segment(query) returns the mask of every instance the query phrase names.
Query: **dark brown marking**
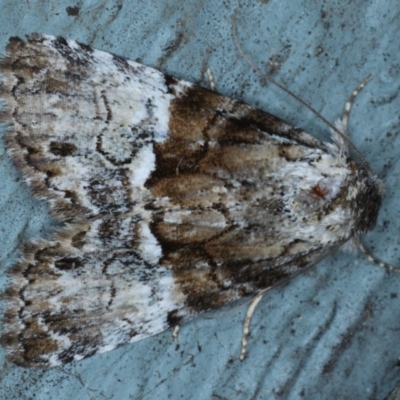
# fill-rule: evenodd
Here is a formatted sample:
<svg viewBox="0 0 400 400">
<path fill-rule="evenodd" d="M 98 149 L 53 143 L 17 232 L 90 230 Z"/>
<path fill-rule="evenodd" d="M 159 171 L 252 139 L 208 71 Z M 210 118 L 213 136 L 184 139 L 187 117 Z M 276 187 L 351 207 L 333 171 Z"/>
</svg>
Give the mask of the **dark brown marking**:
<svg viewBox="0 0 400 400">
<path fill-rule="evenodd" d="M 81 258 L 75 257 L 63 257 L 65 258 L 58 259 L 54 261 L 54 264 L 56 268 L 63 271 L 68 270 L 76 270 L 81 268 L 85 265 L 84 264 Z"/>
<path fill-rule="evenodd" d="M 77 150 L 76 146 L 72 143 L 62 142 L 52 142 L 51 141 L 49 149 L 52 154 L 63 157 L 72 156 L 75 152 Z"/>
<path fill-rule="evenodd" d="M 68 6 L 66 9 L 68 16 L 72 16 L 75 17 L 79 16 L 80 8 L 77 6 Z"/>
</svg>

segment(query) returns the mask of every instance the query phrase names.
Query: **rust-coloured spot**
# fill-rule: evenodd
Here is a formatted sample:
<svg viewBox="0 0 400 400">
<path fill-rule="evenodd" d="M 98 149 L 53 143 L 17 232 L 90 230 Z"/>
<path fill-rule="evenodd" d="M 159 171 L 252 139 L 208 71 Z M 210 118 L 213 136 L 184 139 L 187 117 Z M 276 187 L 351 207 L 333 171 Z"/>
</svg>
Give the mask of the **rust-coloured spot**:
<svg viewBox="0 0 400 400">
<path fill-rule="evenodd" d="M 327 188 L 324 188 L 319 185 L 315 185 L 311 190 L 311 194 L 321 199 L 323 199 L 327 196 L 328 192 Z"/>
</svg>

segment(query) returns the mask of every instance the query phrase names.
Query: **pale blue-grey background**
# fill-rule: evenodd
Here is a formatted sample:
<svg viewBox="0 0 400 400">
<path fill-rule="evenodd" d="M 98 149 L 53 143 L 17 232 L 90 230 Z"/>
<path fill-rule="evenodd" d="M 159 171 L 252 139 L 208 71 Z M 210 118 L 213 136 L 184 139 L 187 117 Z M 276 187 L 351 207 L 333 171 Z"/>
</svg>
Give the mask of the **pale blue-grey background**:
<svg viewBox="0 0 400 400">
<path fill-rule="evenodd" d="M 375 78 L 358 97 L 350 121 L 350 137 L 386 185 L 386 195 L 376 230 L 365 238 L 374 254 L 394 264 L 400 264 L 399 176 L 400 142 L 399 96 L 400 74 L 400 2 L 393 0 L 330 0 L 326 1 L 298 0 L 261 0 L 79 1 L 28 1 L 0 0 L 0 48 L 4 49 L 9 36 L 22 36 L 33 31 L 65 36 L 144 63 L 181 78 L 208 86 L 205 69 L 211 67 L 218 91 L 269 111 L 325 140 L 329 139 L 328 129 L 318 119 L 293 99 L 270 85 L 264 86 L 235 48 L 231 16 L 236 14 L 238 37 L 246 54 L 258 68 L 266 72 L 270 61 L 278 62 L 275 78 L 310 103 L 331 122 L 339 117 L 347 97 L 362 79 L 371 73 Z M 23 369 L 4 362 L 4 350 L 0 350 L 0 399 L 81 399 L 322 399 L 383 399 L 399 381 L 400 331 L 400 274 L 389 273 L 370 263 L 360 254 L 336 253 L 303 276 L 297 277 L 287 286 L 273 290 L 265 296 L 254 315 L 247 359 L 241 363 L 238 358 L 245 307 L 236 308 L 226 315 L 221 311 L 195 320 L 181 327 L 178 344 L 171 341 L 171 331 L 87 360 L 48 371 Z M 34 200 L 7 156 L 0 140 L 0 290 L 7 285 L 6 271 L 18 257 L 20 246 L 25 240 L 48 235 L 52 227 L 45 203 Z"/>
</svg>

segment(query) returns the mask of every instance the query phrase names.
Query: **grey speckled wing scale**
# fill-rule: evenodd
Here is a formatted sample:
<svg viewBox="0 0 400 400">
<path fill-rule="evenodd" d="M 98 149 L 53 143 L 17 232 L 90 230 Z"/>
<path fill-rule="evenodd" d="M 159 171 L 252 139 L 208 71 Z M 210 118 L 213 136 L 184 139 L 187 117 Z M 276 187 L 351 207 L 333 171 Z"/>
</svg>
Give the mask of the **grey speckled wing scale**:
<svg viewBox="0 0 400 400">
<path fill-rule="evenodd" d="M 260 291 L 309 266 L 359 233 L 373 228 L 381 202 L 380 183 L 371 173 L 354 161 L 335 143 L 324 143 L 271 115 L 192 84 L 174 79 L 148 67 L 66 39 L 34 34 L 25 41 L 12 37 L 0 66 L 3 81 L 1 95 L 5 106 L 1 119 L 10 125 L 5 137 L 8 150 L 36 196 L 48 200 L 52 215 L 66 225 L 51 241 L 37 240 L 25 246 L 21 259 L 10 271 L 12 281 L 5 295 L 8 304 L 2 341 L 12 362 L 25 366 L 53 366 L 80 359 L 153 335 L 203 312 Z"/>
</svg>

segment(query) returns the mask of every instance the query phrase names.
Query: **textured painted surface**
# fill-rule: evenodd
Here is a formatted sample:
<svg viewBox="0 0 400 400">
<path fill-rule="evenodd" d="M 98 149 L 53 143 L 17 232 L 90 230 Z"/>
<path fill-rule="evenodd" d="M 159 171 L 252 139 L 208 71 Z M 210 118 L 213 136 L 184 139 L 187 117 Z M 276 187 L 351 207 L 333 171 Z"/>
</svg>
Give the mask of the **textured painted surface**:
<svg viewBox="0 0 400 400">
<path fill-rule="evenodd" d="M 204 73 L 208 66 L 212 69 L 218 91 L 260 107 L 326 140 L 330 137 L 325 126 L 293 99 L 270 85 L 264 86 L 235 48 L 231 16 L 236 14 L 238 21 L 238 37 L 247 56 L 263 71 L 268 71 L 268 59 L 280 64 L 274 77 L 311 104 L 331 122 L 338 118 L 349 94 L 365 76 L 372 74 L 375 78 L 358 97 L 350 119 L 350 137 L 386 185 L 386 195 L 377 228 L 366 240 L 376 255 L 398 264 L 399 207 L 396 201 L 399 176 L 397 172 L 399 120 L 398 114 L 400 62 L 398 43 L 400 6 L 395 2 L 364 1 L 316 3 L 296 0 L 266 2 L 244 1 L 228 4 L 206 1 L 136 3 L 132 2 L 20 2 L 2 1 L 0 20 L 0 48 L 4 49 L 9 36 L 19 36 L 36 31 L 65 36 L 155 67 L 183 79 L 209 85 Z M 273 290 L 262 300 L 253 319 L 248 358 L 242 363 L 238 359 L 245 307 L 235 309 L 226 315 L 217 311 L 211 318 L 199 318 L 181 327 L 178 345 L 173 342 L 169 331 L 142 341 L 61 369 L 34 371 L 18 368 L 1 360 L 0 398 L 79 399 L 141 398 L 146 399 L 180 398 L 185 399 L 233 398 L 242 399 L 352 398 L 381 399 L 395 386 L 400 372 L 396 364 L 399 355 L 400 321 L 399 275 L 388 273 L 371 264 L 359 254 L 336 253 L 305 275 L 295 279 L 286 287 Z M 33 199 L 0 144 L 1 181 L 0 186 L 0 246 L 1 288 L 6 284 L 5 272 L 18 257 L 18 248 L 24 240 L 48 234 L 52 225 L 45 205 Z"/>
</svg>

